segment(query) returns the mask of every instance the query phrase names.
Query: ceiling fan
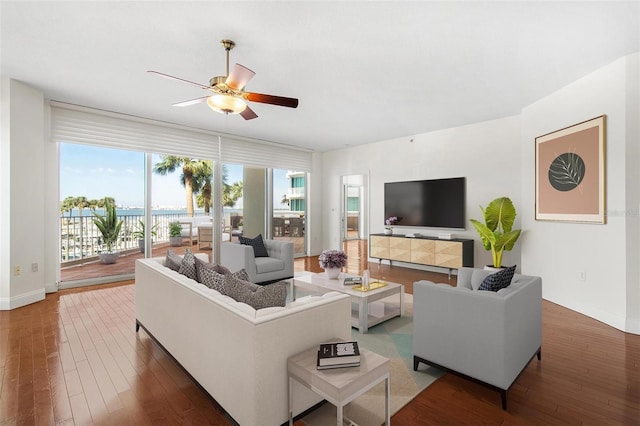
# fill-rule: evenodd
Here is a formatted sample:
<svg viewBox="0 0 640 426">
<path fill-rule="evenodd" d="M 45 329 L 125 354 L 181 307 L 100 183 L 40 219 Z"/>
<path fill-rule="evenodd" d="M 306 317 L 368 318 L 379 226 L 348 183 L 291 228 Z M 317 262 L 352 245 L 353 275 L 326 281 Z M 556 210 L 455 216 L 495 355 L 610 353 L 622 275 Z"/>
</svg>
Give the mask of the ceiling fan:
<svg viewBox="0 0 640 426">
<path fill-rule="evenodd" d="M 236 63 L 231 73 L 229 71 L 229 51 L 235 47 L 235 43 L 230 40 L 222 40 L 221 43 L 226 52 L 226 76 L 211 77 L 208 85 L 201 84 L 152 70 L 146 71 L 162 77 L 190 84 L 212 92 L 213 94 L 173 104 L 173 106 L 183 107 L 205 102 L 215 111 L 225 114 L 239 114 L 246 120 L 254 119 L 258 116 L 244 101 L 263 103 L 294 108 L 298 107 L 298 99 L 244 91 L 245 86 L 255 74 L 252 70 Z"/>
</svg>

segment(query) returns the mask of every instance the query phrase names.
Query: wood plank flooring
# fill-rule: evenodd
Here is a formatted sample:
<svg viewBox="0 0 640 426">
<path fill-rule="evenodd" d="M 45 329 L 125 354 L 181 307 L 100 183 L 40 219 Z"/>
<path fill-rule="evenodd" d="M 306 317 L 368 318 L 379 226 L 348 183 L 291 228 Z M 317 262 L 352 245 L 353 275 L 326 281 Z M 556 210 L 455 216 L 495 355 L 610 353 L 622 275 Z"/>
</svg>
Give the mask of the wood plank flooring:
<svg viewBox="0 0 640 426">
<path fill-rule="evenodd" d="M 134 289 L 131 281 L 120 283 L 66 290 L 47 295 L 46 300 L 11 311 L 0 311 L 0 425 L 159 425 L 226 425 L 231 423 L 216 405 L 143 331 L 134 333 Z M 501 410 L 499 393 L 450 374 L 444 375 L 392 418 L 392 423 L 398 425 L 445 424 L 640 424 L 640 336 L 624 333 L 570 310 L 545 301 L 543 305 L 543 348 L 541 361 L 533 360 L 513 386 L 509 396 L 509 411 Z M 455 276 L 449 281 L 446 275 L 366 262 L 366 243 L 350 242 L 346 246 L 349 256 L 348 272 L 358 273 L 369 267 L 372 276 L 407 284 L 406 292 L 411 293 L 413 280 L 428 279 L 455 284 Z M 320 271 L 316 257 L 296 259 L 296 270 Z"/>
</svg>

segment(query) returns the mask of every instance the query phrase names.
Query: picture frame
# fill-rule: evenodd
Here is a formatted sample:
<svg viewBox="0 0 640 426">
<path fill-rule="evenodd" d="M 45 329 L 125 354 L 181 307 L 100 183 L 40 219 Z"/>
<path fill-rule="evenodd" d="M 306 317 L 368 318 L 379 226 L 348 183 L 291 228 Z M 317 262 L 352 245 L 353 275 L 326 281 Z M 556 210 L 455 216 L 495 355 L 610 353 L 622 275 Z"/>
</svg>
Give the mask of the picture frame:
<svg viewBox="0 0 640 426">
<path fill-rule="evenodd" d="M 606 187 L 605 154 L 606 116 L 604 115 L 540 136 L 535 138 L 535 220 L 606 224 Z"/>
</svg>

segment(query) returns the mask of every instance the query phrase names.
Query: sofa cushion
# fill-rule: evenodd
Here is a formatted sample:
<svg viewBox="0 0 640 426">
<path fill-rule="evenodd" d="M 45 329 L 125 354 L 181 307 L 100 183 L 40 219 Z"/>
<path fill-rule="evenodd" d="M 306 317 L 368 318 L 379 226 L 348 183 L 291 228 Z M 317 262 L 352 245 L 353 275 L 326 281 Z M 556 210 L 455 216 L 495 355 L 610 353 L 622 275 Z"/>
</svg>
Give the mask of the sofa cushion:
<svg viewBox="0 0 640 426">
<path fill-rule="evenodd" d="M 225 286 L 226 294 L 235 299 L 236 301 L 245 303 L 257 310 L 260 309 L 277 306 L 284 307 L 286 303 L 287 291 L 287 285 L 284 283 L 277 283 L 264 286 L 254 284 L 237 278 L 232 275 L 226 275 Z"/>
<path fill-rule="evenodd" d="M 501 289 L 505 288 L 509 286 L 514 275 L 516 266 L 515 265 L 510 267 L 505 268 L 498 272 L 489 275 L 483 280 L 478 289 L 478 290 L 483 291 L 491 291 L 496 292 Z"/>
<path fill-rule="evenodd" d="M 261 234 L 257 234 L 259 235 L 254 238 L 250 238 L 239 236 L 240 243 L 244 245 L 248 245 L 254 247 L 254 255 L 256 258 L 261 257 L 268 257 L 269 255 L 266 248 Z"/>
<path fill-rule="evenodd" d="M 488 276 L 494 273 L 493 271 L 484 269 L 474 269 L 471 276 L 471 288 L 474 290 L 478 290 L 481 284 L 487 276 Z"/>
<path fill-rule="evenodd" d="M 255 258 L 256 272 L 259 274 L 267 273 L 276 271 L 285 270 L 285 263 L 282 259 L 267 257 Z"/>
<path fill-rule="evenodd" d="M 166 256 L 165 262 L 165 266 L 177 272 L 180 268 L 182 261 L 182 257 L 177 254 L 171 250 L 169 249 Z"/>
<path fill-rule="evenodd" d="M 185 255 L 183 256 L 181 264 L 178 273 L 179 273 L 197 282 L 197 275 L 195 261 L 195 257 L 193 253 L 190 249 L 186 249 Z"/>
</svg>

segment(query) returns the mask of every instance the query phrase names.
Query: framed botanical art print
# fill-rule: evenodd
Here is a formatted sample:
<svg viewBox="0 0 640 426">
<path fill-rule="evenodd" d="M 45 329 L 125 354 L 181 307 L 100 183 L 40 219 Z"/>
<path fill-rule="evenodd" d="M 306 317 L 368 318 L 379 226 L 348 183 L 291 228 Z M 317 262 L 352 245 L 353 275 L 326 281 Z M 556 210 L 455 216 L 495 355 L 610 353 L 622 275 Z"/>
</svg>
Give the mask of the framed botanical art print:
<svg viewBox="0 0 640 426">
<path fill-rule="evenodd" d="M 541 220 L 606 224 L 605 181 L 605 115 L 535 138 L 536 157 L 535 173 L 536 193 L 535 220 Z"/>
</svg>

